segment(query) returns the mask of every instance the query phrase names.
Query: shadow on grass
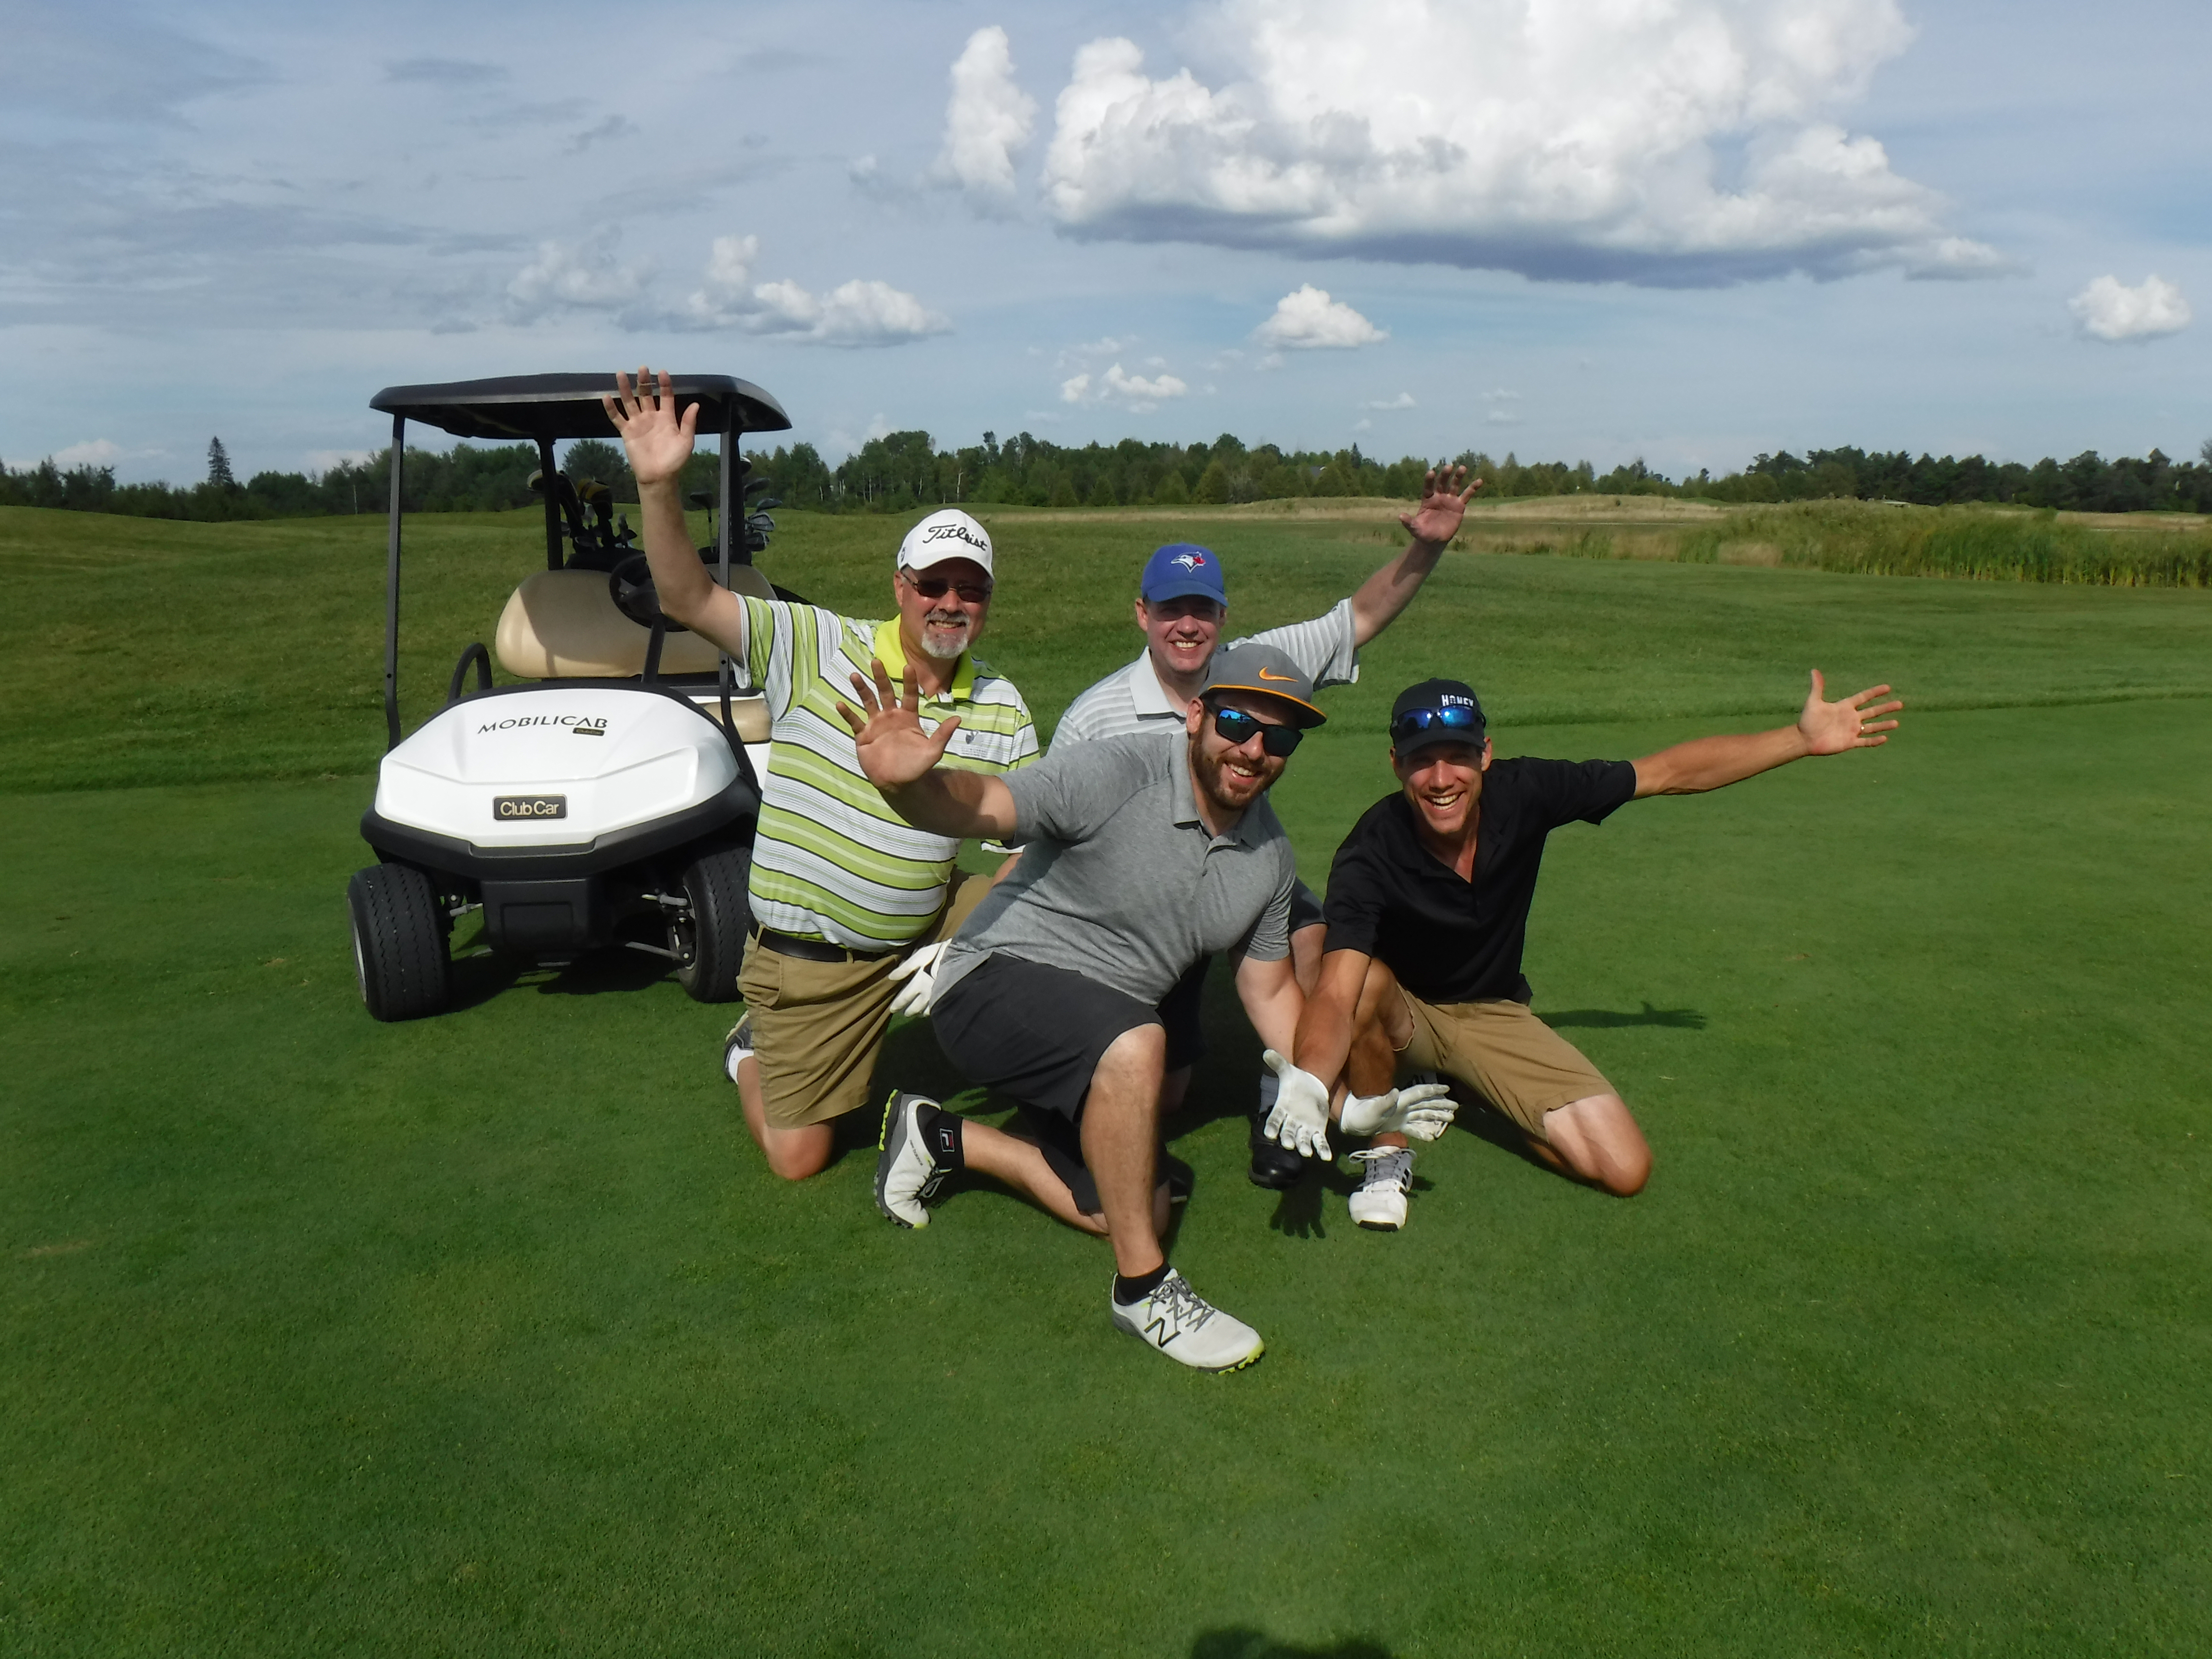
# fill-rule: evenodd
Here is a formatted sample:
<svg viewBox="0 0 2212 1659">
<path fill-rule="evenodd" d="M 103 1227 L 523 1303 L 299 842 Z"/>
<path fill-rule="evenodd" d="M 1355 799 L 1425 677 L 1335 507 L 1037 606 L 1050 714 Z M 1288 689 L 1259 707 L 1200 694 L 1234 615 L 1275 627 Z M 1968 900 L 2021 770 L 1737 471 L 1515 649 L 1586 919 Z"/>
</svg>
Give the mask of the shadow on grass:
<svg viewBox="0 0 2212 1659">
<path fill-rule="evenodd" d="M 1542 1015 L 1545 1024 L 1554 1028 L 1577 1027 L 1590 1029 L 1613 1029 L 1643 1026 L 1703 1030 L 1708 1024 L 1707 1017 L 1695 1009 L 1658 1009 L 1646 1000 L 1639 1013 L 1597 1009 L 1571 1010 Z"/>
<path fill-rule="evenodd" d="M 1190 1651 L 1191 1659 L 1392 1659 L 1388 1648 L 1369 1638 L 1351 1638 L 1320 1645 L 1282 1642 L 1259 1631 L 1241 1627 L 1205 1632 L 1194 1640 Z"/>
<path fill-rule="evenodd" d="M 617 946 L 590 951 L 560 967 L 542 967 L 527 959 L 502 953 L 459 957 L 453 963 L 449 1010 L 459 1011 L 477 1007 L 512 990 L 533 990 L 542 995 L 584 995 L 644 990 L 668 975 L 666 961 Z M 732 1020 L 739 1009 L 732 1003 Z"/>
</svg>

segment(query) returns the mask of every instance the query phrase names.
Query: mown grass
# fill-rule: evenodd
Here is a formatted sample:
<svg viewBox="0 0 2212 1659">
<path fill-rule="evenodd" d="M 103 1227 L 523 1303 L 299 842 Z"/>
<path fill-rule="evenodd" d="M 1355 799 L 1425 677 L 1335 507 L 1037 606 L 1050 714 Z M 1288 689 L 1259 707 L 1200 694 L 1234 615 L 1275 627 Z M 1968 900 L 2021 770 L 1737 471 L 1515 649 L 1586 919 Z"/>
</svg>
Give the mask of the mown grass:
<svg viewBox="0 0 2212 1659">
<path fill-rule="evenodd" d="M 254 767 L 365 766 L 376 750 L 374 550 L 162 539 L 84 554 L 86 657 L 46 642 L 51 615 L 6 623 L 10 710 L 43 665 L 76 664 L 70 697 L 33 705 L 52 748 L 12 748 L 72 781 L 0 805 L 0 1650 L 12 1655 L 670 1653 L 992 1655 L 1090 1650 L 1215 1658 L 1490 1654 L 2199 1653 L 2212 1641 L 2212 1322 L 2196 1289 L 2212 1233 L 2200 995 L 2212 958 L 2200 864 L 2212 776 L 2204 595 L 1456 554 L 1295 760 L 1278 801 L 1310 873 L 1386 780 L 1376 732 L 1395 687 L 1437 666 L 1469 670 L 1511 750 L 1633 756 L 1702 727 L 1787 719 L 1807 660 L 1914 696 L 1897 743 L 1699 799 L 1649 802 L 1554 842 L 1531 933 L 1538 1006 L 1623 1085 L 1658 1148 L 1653 1188 L 1626 1204 L 1573 1188 L 1469 1133 L 1423 1154 L 1410 1228 L 1391 1238 L 1347 1227 L 1343 1176 L 1278 1200 L 1241 1178 L 1253 1042 L 1217 994 L 1211 1055 L 1175 1144 L 1200 1175 L 1176 1260 L 1270 1341 L 1260 1366 L 1227 1380 L 1184 1375 L 1109 1329 L 1101 1249 L 980 1188 L 954 1194 L 924 1233 L 896 1233 L 873 1213 L 865 1154 L 799 1188 L 765 1176 L 714 1067 L 726 1012 L 694 1006 L 641 958 L 522 975 L 466 963 L 465 1005 L 440 1020 L 379 1027 L 354 997 L 341 897 L 368 777 L 276 781 Z M 1121 615 L 1146 533 L 1012 521 L 995 653 L 1047 708 L 1136 647 Z M 424 546 L 409 696 L 418 718 L 518 568 L 481 526 Z M 1243 621 L 1311 614 L 1386 550 L 1345 526 L 1224 545 Z M 792 524 L 778 578 L 854 605 L 883 591 L 884 526 Z M 350 628 L 370 693 L 295 726 Z M 953 1090 L 922 1024 L 895 1032 L 886 1079 Z M 169 691 L 222 682 L 237 701 L 141 739 Z"/>
<path fill-rule="evenodd" d="M 1509 721 L 1735 718 L 1789 705 L 1812 665 L 1842 683 L 1910 684 L 1925 709 L 2212 692 L 2201 604 L 2187 592 L 2066 592 L 2051 584 L 1962 584 L 1875 577 L 1778 575 L 1719 564 L 1690 569 L 1486 554 L 1472 531 L 1352 688 L 1332 694 L 1340 730 L 1380 726 L 1402 664 L 1454 667 Z M 0 615 L 0 792 L 365 773 L 381 751 L 382 520 L 314 520 L 205 526 L 28 509 L 0 509 L 0 571 L 27 599 Z M 1018 680 L 1047 730 L 1074 694 L 1139 649 L 1128 609 L 1143 559 L 1155 544 L 1188 535 L 1219 550 L 1233 581 L 1232 628 L 1254 629 L 1316 615 L 1391 555 L 1401 537 L 1388 519 L 1259 514 L 1244 510 L 1175 515 L 988 514 L 1001 544 L 1000 596 L 983 653 Z M 512 586 L 542 561 L 538 520 L 526 514 L 428 515 L 410 521 L 403 593 L 403 709 L 410 728 L 436 706 L 463 646 L 488 637 Z M 876 615 L 886 607 L 898 520 L 788 513 L 762 566 L 778 580 L 836 608 Z M 1674 530 L 1585 528 L 1577 533 L 1674 535 Z"/>
</svg>

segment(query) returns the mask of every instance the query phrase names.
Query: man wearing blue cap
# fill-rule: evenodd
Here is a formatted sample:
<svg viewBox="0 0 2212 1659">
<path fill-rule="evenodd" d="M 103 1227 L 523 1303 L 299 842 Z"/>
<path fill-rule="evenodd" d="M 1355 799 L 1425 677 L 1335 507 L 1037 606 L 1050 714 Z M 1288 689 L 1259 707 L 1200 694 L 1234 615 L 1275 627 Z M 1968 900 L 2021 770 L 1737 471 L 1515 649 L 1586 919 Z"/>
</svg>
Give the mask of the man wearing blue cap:
<svg viewBox="0 0 2212 1659">
<path fill-rule="evenodd" d="M 1081 692 L 1056 726 L 1054 745 L 1149 732 L 1179 733 L 1218 644 L 1229 605 L 1219 556 L 1194 544 L 1159 547 L 1145 567 L 1134 616 L 1148 642 L 1139 659 Z M 1464 466 L 1431 470 L 1425 477 L 1419 507 L 1399 520 L 1412 538 L 1406 549 L 1323 616 L 1258 633 L 1231 644 L 1262 643 L 1285 652 L 1316 688 L 1351 683 L 1358 678 L 1358 652 L 1394 621 L 1419 590 L 1462 523 L 1465 507 L 1484 481 L 1468 482 Z M 1276 1079 L 1262 1077 L 1251 1137 L 1250 1180 L 1264 1188 L 1285 1188 L 1301 1179 L 1304 1159 L 1266 1137 L 1261 1127 L 1275 1103 Z M 1207 963 L 1201 961 L 1164 1009 L 1179 1041 L 1173 1059 L 1181 1080 L 1170 1085 L 1170 1098 L 1178 1100 L 1197 1054 L 1198 1006 Z M 1301 987 L 1310 992 L 1319 970 L 1325 931 L 1319 902 L 1302 882 L 1296 890 L 1292 919 L 1292 961 Z"/>
</svg>

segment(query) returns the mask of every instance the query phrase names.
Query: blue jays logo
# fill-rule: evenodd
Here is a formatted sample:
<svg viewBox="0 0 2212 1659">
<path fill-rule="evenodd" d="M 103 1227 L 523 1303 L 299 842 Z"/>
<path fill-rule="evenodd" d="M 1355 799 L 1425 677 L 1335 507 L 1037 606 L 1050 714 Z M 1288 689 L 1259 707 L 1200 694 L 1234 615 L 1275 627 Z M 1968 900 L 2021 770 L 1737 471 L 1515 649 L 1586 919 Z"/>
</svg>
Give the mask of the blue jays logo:
<svg viewBox="0 0 2212 1659">
<path fill-rule="evenodd" d="M 1171 562 L 1178 566 L 1192 570 L 1203 566 L 1206 562 L 1203 552 L 1191 551 L 1178 555 Z"/>
</svg>

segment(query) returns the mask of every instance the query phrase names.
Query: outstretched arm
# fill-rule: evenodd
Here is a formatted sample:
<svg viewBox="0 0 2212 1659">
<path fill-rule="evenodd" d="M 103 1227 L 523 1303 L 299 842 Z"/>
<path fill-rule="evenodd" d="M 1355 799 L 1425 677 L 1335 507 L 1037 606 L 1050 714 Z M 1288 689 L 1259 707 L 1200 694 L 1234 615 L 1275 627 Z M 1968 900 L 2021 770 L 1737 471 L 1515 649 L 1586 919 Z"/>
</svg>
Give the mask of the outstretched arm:
<svg viewBox="0 0 2212 1659">
<path fill-rule="evenodd" d="M 856 674 L 851 677 L 860 709 L 841 701 L 838 710 L 854 732 L 860 768 L 896 812 L 918 829 L 948 836 L 1001 837 L 1014 833 L 1017 816 L 1012 794 L 1002 779 L 990 775 L 939 769 L 938 764 L 961 720 L 956 715 L 942 721 L 933 734 L 924 732 L 918 712 L 918 689 L 909 664 L 901 696 L 895 696 L 885 668 L 878 659 L 872 662 L 874 685 Z"/>
<path fill-rule="evenodd" d="M 661 372 L 657 392 L 651 389 L 652 372 L 641 367 L 634 385 L 626 374 L 617 374 L 617 396 L 602 399 L 604 408 L 620 435 L 639 487 L 643 542 L 660 609 L 666 616 L 742 660 L 747 650 L 746 613 L 742 601 L 711 579 L 694 549 L 684 519 L 680 490 L 681 471 L 692 453 L 698 410 L 696 403 L 678 415 L 667 374 Z"/>
<path fill-rule="evenodd" d="M 1462 466 L 1425 474 L 1422 500 L 1417 512 L 1399 518 L 1413 539 L 1401 555 L 1372 574 L 1352 597 L 1356 646 L 1364 647 L 1393 622 L 1419 590 L 1461 525 L 1466 505 L 1484 482 L 1478 478 L 1461 489 L 1468 471 Z"/>
<path fill-rule="evenodd" d="M 1833 702 L 1824 701 L 1824 678 L 1817 669 L 1812 671 L 1809 694 L 1796 725 L 1760 733 L 1709 737 L 1680 744 L 1634 763 L 1637 778 L 1636 799 L 1662 793 L 1693 793 L 1719 788 L 1802 757 L 1839 753 L 1854 748 L 1880 746 L 1899 722 L 1879 718 L 1903 708 L 1901 698 L 1868 707 L 1892 689 L 1886 684 Z"/>
</svg>

